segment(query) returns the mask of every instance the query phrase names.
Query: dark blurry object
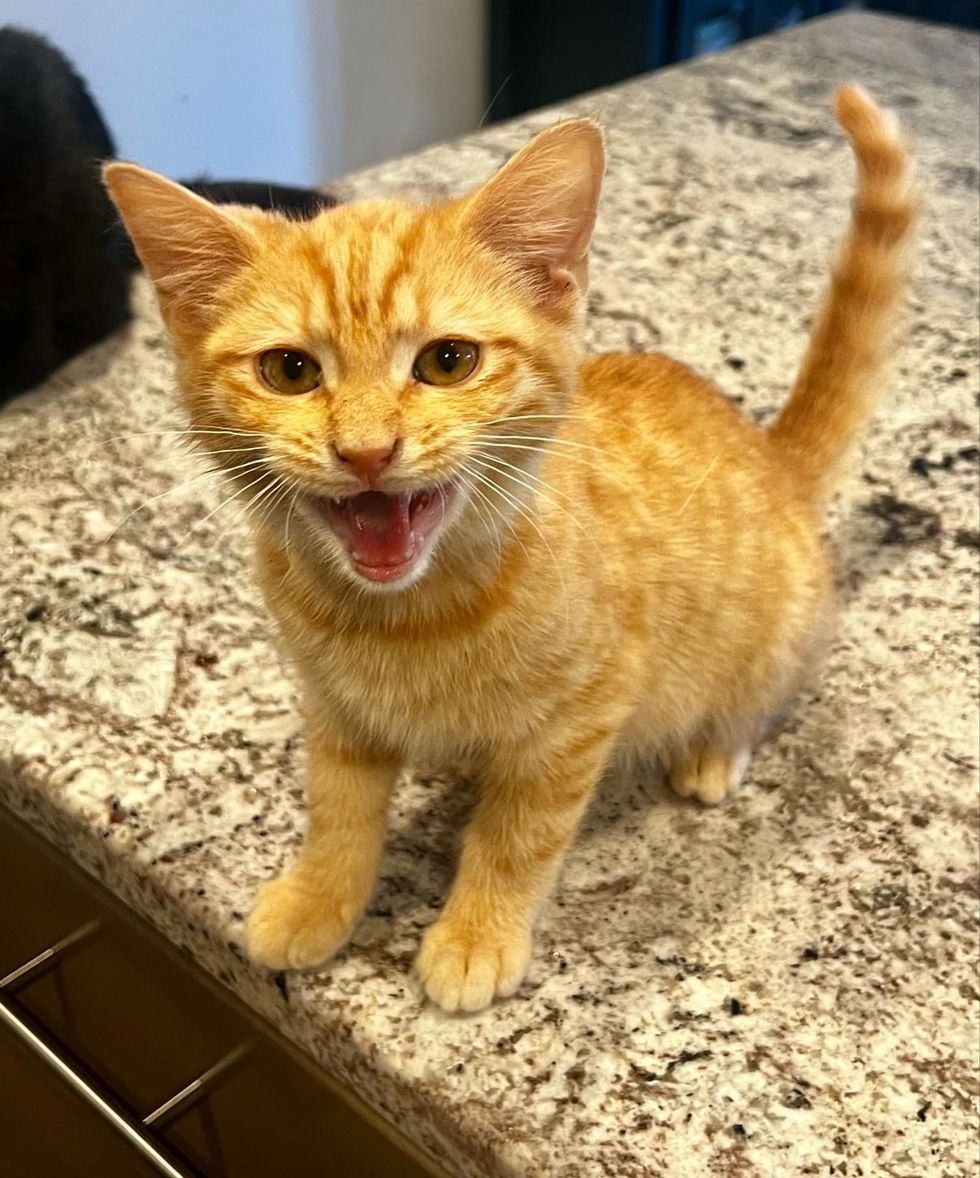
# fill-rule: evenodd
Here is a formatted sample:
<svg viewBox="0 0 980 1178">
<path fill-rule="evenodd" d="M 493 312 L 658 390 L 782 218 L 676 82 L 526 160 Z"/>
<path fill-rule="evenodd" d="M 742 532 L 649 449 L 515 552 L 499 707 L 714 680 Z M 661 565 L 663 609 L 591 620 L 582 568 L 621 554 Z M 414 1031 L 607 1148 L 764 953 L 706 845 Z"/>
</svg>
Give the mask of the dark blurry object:
<svg viewBox="0 0 980 1178">
<path fill-rule="evenodd" d="M 664 22 L 668 0 L 609 0 L 600 6 L 592 0 L 490 0 L 490 93 L 495 96 L 489 117 L 494 120 L 505 119 L 534 108 L 556 102 L 582 92 L 606 86 L 666 63 L 658 46 L 652 42 L 654 30 Z"/>
<path fill-rule="evenodd" d="M 490 93 L 499 93 L 490 117 L 501 119 L 705 53 L 718 51 L 736 42 L 846 6 L 848 0 L 612 0 L 601 6 L 590 0 L 491 0 Z"/>
<path fill-rule="evenodd" d="M 100 162 L 115 156 L 115 144 L 85 84 L 62 53 L 36 34 L 8 26 L 0 29 L 0 350 L 0 403 L 32 387 L 68 359 L 110 334 L 129 319 L 129 272 L 138 265 L 134 251 L 103 188 L 100 175 Z M 337 202 L 313 190 L 246 181 L 224 182 L 198 179 L 188 186 L 218 203 L 247 203 L 305 218 Z"/>
<path fill-rule="evenodd" d="M 224 204 L 235 203 L 256 206 L 268 211 L 284 212 L 295 218 L 310 219 L 323 209 L 333 207 L 337 202 L 332 196 L 316 190 L 254 181 L 214 181 L 201 177 L 188 181 L 180 181 L 184 186 L 215 203 Z M 138 267 L 138 260 L 131 243 L 117 220 L 116 228 L 123 239 L 129 265 L 134 268 Z"/>
<path fill-rule="evenodd" d="M 501 92 L 491 111 L 494 118 L 504 118 L 708 52 L 716 52 L 736 42 L 844 6 L 847 0 L 612 0 L 601 7 L 590 0 L 491 0 L 491 93 Z"/>
<path fill-rule="evenodd" d="M 202 177 L 181 182 L 184 186 L 216 203 L 235 203 L 256 206 L 269 211 L 280 211 L 304 219 L 311 218 L 324 208 L 333 207 L 336 203 L 335 199 L 320 191 L 305 188 L 254 181 L 213 181 Z"/>
<path fill-rule="evenodd" d="M 865 6 L 876 11 L 890 12 L 894 14 L 956 25 L 976 29 L 980 28 L 980 0 L 873 0 Z"/>
<path fill-rule="evenodd" d="M 35 35 L 10 27 L 0 29 L 0 350 L 0 402 L 34 385 L 63 361 L 118 328 L 128 317 L 128 273 L 120 236 L 113 235 L 114 211 L 100 184 L 97 161 L 114 155 L 114 143 L 82 79 L 58 51 Z"/>
<path fill-rule="evenodd" d="M 980 26 L 980 0 L 873 0 L 865 4 L 839 0 L 609 0 L 600 6 L 592 0 L 490 0 L 491 34 L 489 93 L 495 96 L 489 118 L 502 119 L 677 62 L 726 48 L 734 43 L 846 7 L 861 7 L 972 27 Z"/>
</svg>

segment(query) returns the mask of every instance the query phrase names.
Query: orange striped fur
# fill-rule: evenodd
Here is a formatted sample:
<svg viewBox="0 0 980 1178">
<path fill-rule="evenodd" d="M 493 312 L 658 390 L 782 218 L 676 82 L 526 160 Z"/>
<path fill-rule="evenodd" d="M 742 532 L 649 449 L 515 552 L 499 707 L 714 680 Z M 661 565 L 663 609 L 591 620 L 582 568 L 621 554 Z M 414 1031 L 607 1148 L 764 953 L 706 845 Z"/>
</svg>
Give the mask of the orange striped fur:
<svg viewBox="0 0 980 1178">
<path fill-rule="evenodd" d="M 859 189 L 849 236 L 792 397 L 771 432 L 756 430 L 708 383 L 666 355 L 581 355 L 581 322 L 588 252 L 603 163 L 601 135 L 589 121 L 567 122 L 542 133 L 499 174 L 472 195 L 425 209 L 381 200 L 329 210 L 308 223 L 212 205 L 133 165 L 110 165 L 106 181 L 158 291 L 173 339 L 191 425 L 203 439 L 253 505 L 260 584 L 302 681 L 308 719 L 309 831 L 298 862 L 259 895 L 247 932 L 253 957 L 275 968 L 318 965 L 346 941 L 373 888 L 391 789 L 402 766 L 470 758 L 482 784 L 479 805 L 464 835 L 459 871 L 444 911 L 425 937 L 417 967 L 429 996 L 447 1010 L 476 1009 L 517 989 L 530 957 L 532 923 L 604 767 L 624 751 L 662 759 L 677 792 L 717 803 L 735 780 L 766 719 L 794 692 L 816 657 L 831 609 L 831 581 L 819 515 L 836 463 L 874 409 L 886 343 L 904 287 L 903 251 L 916 214 L 903 145 L 894 122 L 855 87 L 837 96 L 837 113 L 856 150 Z M 382 488 L 392 494 L 451 483 L 459 489 L 424 558 L 400 583 L 379 587 L 358 579 L 335 536 L 309 510 L 310 497 L 354 494 L 332 450 L 369 449 L 401 439 Z M 479 342 L 482 361 L 460 387 L 432 388 L 413 379 L 413 359 L 428 342 L 447 336 Z M 254 358 L 267 348 L 304 348 L 322 367 L 322 387 L 297 398 L 273 394 L 258 380 Z M 250 445 L 256 466 L 235 470 Z"/>
</svg>

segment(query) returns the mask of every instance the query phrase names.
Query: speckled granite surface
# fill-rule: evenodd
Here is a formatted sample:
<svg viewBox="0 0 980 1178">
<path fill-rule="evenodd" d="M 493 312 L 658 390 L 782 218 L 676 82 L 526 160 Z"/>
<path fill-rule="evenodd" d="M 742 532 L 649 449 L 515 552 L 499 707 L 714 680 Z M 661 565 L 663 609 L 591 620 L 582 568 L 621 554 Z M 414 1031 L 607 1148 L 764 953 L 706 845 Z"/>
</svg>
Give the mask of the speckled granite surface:
<svg viewBox="0 0 980 1178">
<path fill-rule="evenodd" d="M 716 378 L 754 414 L 767 416 L 787 390 L 851 189 L 850 159 L 826 109 L 832 82 L 856 77 L 901 111 L 915 135 L 929 206 L 898 384 L 868 441 L 851 495 L 834 513 L 846 610 L 826 669 L 760 750 L 739 795 L 713 812 L 673 799 L 652 776 L 608 782 L 572 854 L 558 895 L 545 912 L 531 974 L 517 999 L 471 1018 L 450 1018 L 423 1006 L 409 964 L 446 891 L 467 791 L 450 780 L 406 779 L 398 795 L 380 889 L 349 951 L 321 974 L 275 980 L 241 958 L 242 916 L 259 881 L 279 871 L 300 840 L 302 755 L 293 691 L 250 583 L 244 525 L 208 476 L 168 493 L 202 468 L 158 430 L 177 429 L 170 358 L 144 285 L 138 322 L 0 416 L 0 784 L 9 802 L 460 1175 L 645 1175 L 970 1175 L 976 1168 L 978 364 L 977 357 L 977 41 L 967 33 L 849 14 L 569 105 L 599 115 L 609 128 L 611 163 L 593 270 L 591 341 L 599 349 L 666 347 Z M 483 177 L 549 113 L 356 177 L 344 190 L 361 194 L 435 180 L 454 189 Z"/>
</svg>

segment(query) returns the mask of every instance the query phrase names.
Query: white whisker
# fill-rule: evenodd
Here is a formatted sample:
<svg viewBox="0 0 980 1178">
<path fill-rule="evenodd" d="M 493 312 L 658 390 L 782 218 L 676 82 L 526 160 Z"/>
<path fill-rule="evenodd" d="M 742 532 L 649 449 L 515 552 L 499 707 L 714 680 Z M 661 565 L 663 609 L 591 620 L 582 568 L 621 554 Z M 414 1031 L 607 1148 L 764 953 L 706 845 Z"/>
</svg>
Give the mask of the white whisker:
<svg viewBox="0 0 980 1178">
<path fill-rule="evenodd" d="M 284 481 L 281 477 L 272 473 L 272 480 L 268 486 L 262 488 L 243 504 L 240 509 L 226 527 L 215 539 L 213 547 L 223 540 L 243 517 L 249 517 L 261 501 L 270 497 L 275 500 L 274 492 L 284 485 Z M 249 486 L 255 486 L 252 482 Z"/>
<path fill-rule="evenodd" d="M 489 425 L 505 423 L 512 421 L 535 420 L 550 420 L 567 421 L 574 420 L 588 422 L 588 418 L 582 415 L 565 413 L 555 414 L 529 414 L 502 416 L 494 419 L 490 419 L 483 424 Z"/>
<path fill-rule="evenodd" d="M 579 506 L 578 501 L 530 472 L 499 459 L 493 460 L 478 457 L 476 460 L 486 469 L 492 470 L 529 490 L 533 494 L 538 495 L 557 511 L 567 517 L 576 529 L 591 543 L 599 554 L 603 552 L 594 536 L 574 513 L 553 499 L 547 492 L 560 496 L 575 507 Z M 539 489 L 521 477 L 525 475 L 545 490 Z M 510 473 L 497 464 L 499 463 L 517 473 Z"/>
<path fill-rule="evenodd" d="M 184 538 L 177 544 L 177 549 L 181 548 L 193 534 L 206 523 L 226 505 L 248 490 L 261 482 L 271 472 L 265 471 L 243 487 L 238 488 L 200 520 L 193 524 Z"/>
<path fill-rule="evenodd" d="M 287 512 L 284 531 L 284 546 L 287 559 L 287 573 L 292 571 L 292 555 L 290 549 L 290 527 L 292 516 L 302 489 L 296 486 Z"/>
<path fill-rule="evenodd" d="M 467 485 L 470 491 L 477 495 L 487 508 L 491 523 L 495 516 L 503 523 L 510 533 L 511 537 L 521 549 L 528 563 L 531 563 L 530 553 L 520 537 L 513 520 L 506 517 L 487 495 L 472 481 L 468 481 Z M 503 558 L 503 551 L 500 540 L 499 533 L 497 533 L 498 550 L 501 561 Z"/>
<path fill-rule="evenodd" d="M 555 456 L 562 462 L 575 462 L 589 470 L 598 471 L 604 481 L 610 482 L 626 492 L 630 490 L 627 484 L 610 470 L 610 465 L 606 461 L 599 467 L 590 456 L 567 452 L 561 452 Z M 553 439 L 541 445 L 526 445 L 516 442 L 493 440 L 483 440 L 476 438 L 477 449 L 512 450 L 547 456 L 549 452 L 549 447 Z M 604 459 L 609 457 L 603 452 Z"/>
<path fill-rule="evenodd" d="M 479 497 L 480 503 L 473 499 L 473 505 L 481 521 L 491 543 L 496 549 L 498 562 L 502 562 L 503 556 L 501 536 L 493 529 L 492 524 L 494 512 L 494 506 L 484 493 L 472 482 L 467 482 L 467 486 L 470 491 Z M 510 523 L 501 513 L 497 512 L 498 516 L 504 524 L 510 527 L 513 535 L 513 527 Z M 484 504 L 489 511 L 490 515 L 484 515 Z"/>
<path fill-rule="evenodd" d="M 246 510 L 250 512 L 256 510 L 262 505 L 261 512 L 267 518 L 281 499 L 284 492 L 288 494 L 289 484 L 279 475 L 275 475 L 273 481 L 270 486 L 261 490 L 247 503 Z"/>
<path fill-rule="evenodd" d="M 500 495 L 532 526 L 549 552 L 556 573 L 562 586 L 563 597 L 565 608 L 565 620 L 567 625 L 569 621 L 569 606 L 566 583 L 558 561 L 551 546 L 539 524 L 527 508 L 517 497 L 482 474 L 471 469 L 468 465 L 464 464 L 463 469 L 472 477 L 476 478 Z"/>
<path fill-rule="evenodd" d="M 684 512 L 694 496 L 704 483 L 711 473 L 718 461 L 719 455 L 715 455 L 684 501 L 677 513 L 675 518 L 679 518 Z"/>
<path fill-rule="evenodd" d="M 230 468 L 220 467 L 208 469 L 146 500 L 133 509 L 122 518 L 106 539 L 106 542 L 113 539 L 124 525 L 132 518 L 151 505 L 208 477 L 223 474 L 228 475 L 241 472 L 266 463 L 267 459 L 264 457 L 244 462 Z"/>
<path fill-rule="evenodd" d="M 262 431 L 225 429 L 204 430 L 200 429 L 186 428 L 188 429 L 167 429 L 135 432 L 130 434 L 114 435 L 100 440 L 105 443 L 150 437 L 173 436 L 212 436 L 255 437 L 271 440 L 272 436 Z"/>
<path fill-rule="evenodd" d="M 477 439 L 482 441 L 486 437 L 486 444 L 507 445 L 510 441 L 517 442 L 539 442 L 547 446 L 561 445 L 592 452 L 608 459 L 608 450 L 593 445 L 555 436 L 542 436 L 500 433 L 487 437 L 483 435 L 477 435 Z"/>
<path fill-rule="evenodd" d="M 530 471 L 510 463 L 499 457 L 482 457 L 481 462 L 503 473 L 502 467 L 532 480 L 541 487 L 565 499 L 572 504 L 576 502 L 572 497 L 554 487 L 554 486 Z M 534 493 L 541 493 L 529 484 L 515 478 L 515 481 L 520 481 L 526 488 Z"/>
</svg>

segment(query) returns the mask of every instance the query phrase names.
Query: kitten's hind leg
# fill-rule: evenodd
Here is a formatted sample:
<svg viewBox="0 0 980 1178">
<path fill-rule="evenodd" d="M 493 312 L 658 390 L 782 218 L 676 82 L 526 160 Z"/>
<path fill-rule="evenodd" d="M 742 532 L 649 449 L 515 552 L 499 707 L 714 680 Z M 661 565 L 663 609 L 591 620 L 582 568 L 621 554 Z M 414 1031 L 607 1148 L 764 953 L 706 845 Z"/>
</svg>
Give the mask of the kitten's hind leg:
<svg viewBox="0 0 980 1178">
<path fill-rule="evenodd" d="M 695 797 L 705 804 L 716 805 L 738 786 L 751 759 L 751 745 L 745 744 L 730 750 L 706 740 L 693 742 L 686 750 L 672 755 L 669 761 L 667 774 L 669 783 L 674 792 L 683 797 Z"/>
</svg>

